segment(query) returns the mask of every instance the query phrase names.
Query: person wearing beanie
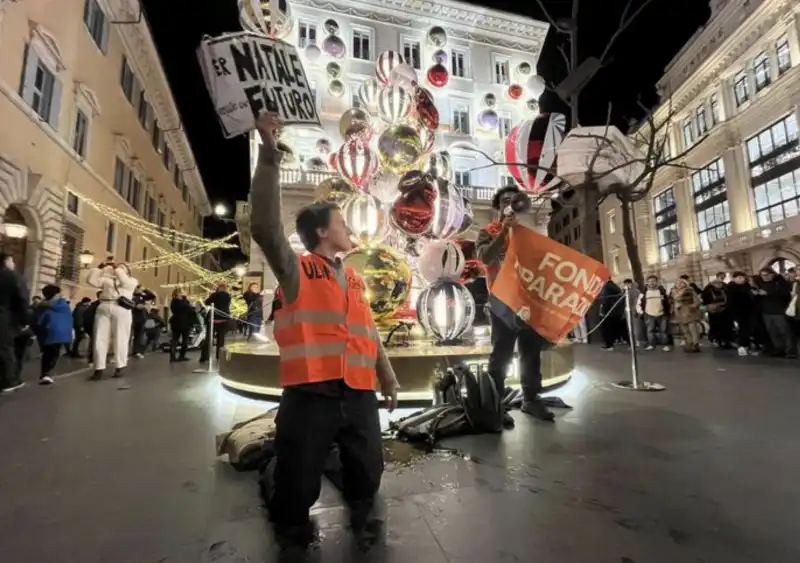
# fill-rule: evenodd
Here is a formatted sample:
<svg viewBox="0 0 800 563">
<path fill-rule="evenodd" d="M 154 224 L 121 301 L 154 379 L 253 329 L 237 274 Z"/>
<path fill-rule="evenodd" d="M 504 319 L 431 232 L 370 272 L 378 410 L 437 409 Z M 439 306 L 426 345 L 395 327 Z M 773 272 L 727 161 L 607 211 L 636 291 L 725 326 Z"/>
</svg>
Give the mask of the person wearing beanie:
<svg viewBox="0 0 800 563">
<path fill-rule="evenodd" d="M 50 284 L 42 288 L 43 301 L 38 305 L 37 321 L 35 330 L 42 351 L 41 362 L 41 369 L 39 381 L 40 385 L 49 385 L 53 383 L 52 373 L 57 365 L 61 348 L 72 343 L 73 323 L 72 315 L 68 301 L 62 297 L 60 287 Z"/>
</svg>

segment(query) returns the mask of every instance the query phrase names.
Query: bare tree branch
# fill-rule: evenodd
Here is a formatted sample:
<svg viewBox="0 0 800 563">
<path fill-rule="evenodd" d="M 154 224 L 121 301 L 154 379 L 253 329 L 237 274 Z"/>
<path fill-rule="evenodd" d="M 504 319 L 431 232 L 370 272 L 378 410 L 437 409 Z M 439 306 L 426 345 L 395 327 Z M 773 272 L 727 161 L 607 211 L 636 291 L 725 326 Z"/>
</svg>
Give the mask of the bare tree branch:
<svg viewBox="0 0 800 563">
<path fill-rule="evenodd" d="M 634 0 L 628 0 L 628 1 L 622 13 L 616 30 L 607 43 L 604 50 L 599 58 L 602 67 L 608 62 L 607 60 L 612 48 L 620 36 L 652 2 L 654 0 L 645 0 L 629 17 L 628 15 L 631 9 Z"/>
<path fill-rule="evenodd" d="M 545 18 L 547 19 L 549 24 L 557 31 L 560 29 L 554 18 L 550 14 L 544 5 L 543 0 L 535 0 Z"/>
</svg>

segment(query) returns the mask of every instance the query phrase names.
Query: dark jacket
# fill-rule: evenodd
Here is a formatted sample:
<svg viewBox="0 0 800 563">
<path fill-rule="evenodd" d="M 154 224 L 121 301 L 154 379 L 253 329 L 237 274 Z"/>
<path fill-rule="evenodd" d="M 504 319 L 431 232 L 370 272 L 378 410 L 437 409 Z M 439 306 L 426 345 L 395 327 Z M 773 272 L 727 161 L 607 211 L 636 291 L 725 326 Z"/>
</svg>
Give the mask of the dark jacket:
<svg viewBox="0 0 800 563">
<path fill-rule="evenodd" d="M 174 331 L 188 330 L 196 323 L 196 312 L 189 300 L 184 297 L 173 298 L 170 303 L 170 309 L 171 315 L 169 320 L 170 328 Z"/>
<path fill-rule="evenodd" d="M 242 296 L 247 306 L 247 319 L 251 321 L 260 321 L 262 314 L 263 303 L 262 294 L 250 291 L 245 291 Z"/>
<path fill-rule="evenodd" d="M 659 285 L 657 288 L 661 296 L 661 302 L 663 311 L 665 316 L 669 316 L 671 312 L 671 305 L 668 293 L 664 287 Z M 646 295 L 650 288 L 645 287 L 640 294 L 637 306 L 637 310 L 641 310 L 644 314 L 646 307 L 645 299 L 646 301 Z"/>
<path fill-rule="evenodd" d="M 89 309 L 91 305 L 90 303 L 78 303 L 72 313 L 73 321 L 73 326 L 75 330 L 83 332 L 85 330 L 86 322 L 86 314 Z"/>
<path fill-rule="evenodd" d="M 755 283 L 758 288 L 767 292 L 767 295 L 756 297 L 756 301 L 759 307 L 761 313 L 772 315 L 784 315 L 791 299 L 791 285 L 786 279 L 778 275 L 774 275 L 770 281 L 766 281 L 759 276 L 755 278 Z"/>
<path fill-rule="evenodd" d="M 213 305 L 215 309 L 215 317 L 214 322 L 219 323 L 228 322 L 230 319 L 231 296 L 229 292 L 224 290 L 216 290 L 205 301 L 204 303 L 207 307 Z"/>
<path fill-rule="evenodd" d="M 725 310 L 728 300 L 726 286 L 723 282 L 710 282 L 703 290 L 701 294 L 702 303 L 707 306 L 709 313 L 713 314 Z"/>
<path fill-rule="evenodd" d="M 45 345 L 68 344 L 72 342 L 73 332 L 73 320 L 68 300 L 58 297 L 50 301 L 46 302 L 39 306 L 40 312 L 37 323 L 37 334 L 41 334 L 41 340 Z"/>
<path fill-rule="evenodd" d="M 24 280 L 18 273 L 5 267 L 0 264 L 0 330 L 9 330 L 15 333 L 28 324 L 29 293 Z"/>
<path fill-rule="evenodd" d="M 609 280 L 603 288 L 598 298 L 600 315 L 603 316 L 610 314 L 614 317 L 623 317 L 625 309 L 623 302 L 615 306 L 623 294 L 622 290 L 614 281 Z"/>
<path fill-rule="evenodd" d="M 753 289 L 748 283 L 740 284 L 732 282 L 727 284 L 726 289 L 728 301 L 728 309 L 734 318 L 743 318 L 752 316 L 756 311 L 755 299 L 753 295 Z"/>
</svg>

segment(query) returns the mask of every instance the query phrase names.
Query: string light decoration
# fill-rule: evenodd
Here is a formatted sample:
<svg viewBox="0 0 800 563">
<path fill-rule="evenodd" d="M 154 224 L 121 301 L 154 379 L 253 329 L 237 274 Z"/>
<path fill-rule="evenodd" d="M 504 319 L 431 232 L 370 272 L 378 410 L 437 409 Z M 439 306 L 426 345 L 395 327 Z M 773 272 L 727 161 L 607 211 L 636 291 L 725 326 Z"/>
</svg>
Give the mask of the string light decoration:
<svg viewBox="0 0 800 563">
<path fill-rule="evenodd" d="M 73 192 L 81 201 L 116 223 L 131 229 L 143 235 L 167 241 L 173 244 L 182 244 L 191 249 L 201 245 L 207 251 L 212 249 L 237 248 L 236 244 L 226 242 L 231 236 L 225 239 L 211 240 L 174 229 L 160 226 L 155 223 L 150 222 L 139 216 L 123 212 L 113 207 L 108 206 L 90 198 L 78 192 Z"/>
</svg>

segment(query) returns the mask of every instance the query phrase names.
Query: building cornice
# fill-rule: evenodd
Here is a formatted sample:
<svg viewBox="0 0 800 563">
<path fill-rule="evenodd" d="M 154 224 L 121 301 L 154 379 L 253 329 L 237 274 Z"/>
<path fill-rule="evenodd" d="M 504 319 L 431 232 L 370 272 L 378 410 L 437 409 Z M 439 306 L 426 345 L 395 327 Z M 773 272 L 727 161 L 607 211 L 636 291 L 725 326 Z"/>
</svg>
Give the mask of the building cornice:
<svg viewBox="0 0 800 563">
<path fill-rule="evenodd" d="M 679 112 L 701 95 L 710 86 L 723 80 L 739 58 L 760 41 L 767 32 L 783 18 L 792 13 L 796 5 L 796 0 L 765 0 L 763 4 L 743 22 L 731 30 L 727 38 L 719 36 L 720 32 L 724 32 L 723 23 L 708 26 L 708 37 L 704 32 L 694 39 L 697 48 L 688 48 L 679 59 L 671 64 L 670 70 L 685 59 L 687 65 L 692 65 L 692 56 L 702 56 L 702 49 L 707 43 L 716 39 L 721 40 L 707 58 L 672 92 L 671 84 L 680 81 L 678 77 L 670 76 L 670 72 L 660 81 L 657 87 L 662 97 L 672 96 L 672 109 Z"/>
<path fill-rule="evenodd" d="M 173 96 L 148 24 L 143 16 L 142 7 L 139 0 L 99 0 L 119 35 L 130 60 L 148 93 L 148 100 L 169 143 L 199 211 L 204 215 L 210 215 L 211 208 L 207 193 Z"/>
<path fill-rule="evenodd" d="M 423 0 L 359 0 L 357 6 L 337 0 L 293 0 L 293 4 L 323 11 L 331 15 L 340 14 L 358 17 L 364 19 L 411 28 L 424 28 L 433 25 L 443 25 L 452 38 L 522 51 L 534 50 L 537 57 L 543 45 L 549 28 L 549 24 L 525 17 L 494 10 L 447 0 L 435 2 Z"/>
</svg>

